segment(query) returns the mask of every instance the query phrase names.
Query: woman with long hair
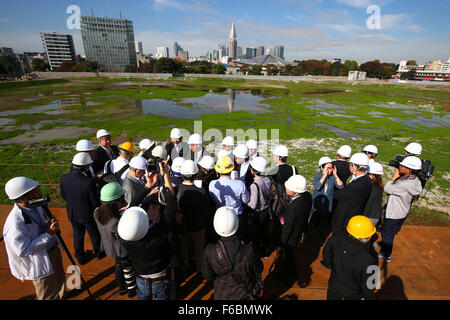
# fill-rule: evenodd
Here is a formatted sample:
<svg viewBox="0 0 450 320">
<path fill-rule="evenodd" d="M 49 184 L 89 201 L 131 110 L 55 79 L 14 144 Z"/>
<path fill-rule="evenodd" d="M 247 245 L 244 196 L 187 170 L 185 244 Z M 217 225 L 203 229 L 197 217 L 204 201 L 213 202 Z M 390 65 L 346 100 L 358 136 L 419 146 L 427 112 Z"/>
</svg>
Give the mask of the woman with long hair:
<svg viewBox="0 0 450 320">
<path fill-rule="evenodd" d="M 125 191 L 121 187 L 119 183 L 112 182 L 105 185 L 101 190 L 100 197 L 102 204 L 94 212 L 94 218 L 101 236 L 101 243 L 106 255 L 115 259 L 115 274 L 119 290 L 119 295 L 123 295 L 127 293 L 129 298 L 134 297 L 136 293 L 136 285 L 133 267 L 127 254 L 120 242 L 120 238 L 118 234 L 117 228 L 122 212 L 127 208 L 127 203 L 124 198 Z"/>
</svg>

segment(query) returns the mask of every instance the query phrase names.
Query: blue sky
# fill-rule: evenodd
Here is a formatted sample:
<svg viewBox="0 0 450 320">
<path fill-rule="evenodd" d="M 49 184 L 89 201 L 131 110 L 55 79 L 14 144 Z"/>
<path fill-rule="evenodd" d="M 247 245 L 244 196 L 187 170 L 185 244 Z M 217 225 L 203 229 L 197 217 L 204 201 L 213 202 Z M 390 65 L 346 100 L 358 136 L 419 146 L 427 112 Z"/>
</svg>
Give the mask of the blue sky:
<svg viewBox="0 0 450 320">
<path fill-rule="evenodd" d="M 218 43 L 227 43 L 232 20 L 236 23 L 238 46 L 245 47 L 284 45 L 287 60 L 316 58 L 329 60 L 336 58 L 356 60 L 360 63 L 377 58 L 384 62 L 398 62 L 402 59 L 415 59 L 420 63 L 437 59 L 446 59 L 450 57 L 450 2 L 446 0 L 411 1 L 401 0 L 243 0 L 141 0 L 101 0 L 97 1 L 33 0 L 8 1 L 0 0 L 0 46 L 12 47 L 16 52 L 29 51 L 43 51 L 39 31 L 53 31 L 73 34 L 77 53 L 84 54 L 80 30 L 69 30 L 65 24 L 69 16 L 65 11 L 69 5 L 79 5 L 82 15 L 91 15 L 91 7 L 95 16 L 119 17 L 121 11 L 123 17 L 133 21 L 136 41 L 142 41 L 145 53 L 155 53 L 158 46 L 168 46 L 172 55 L 172 45 L 175 40 L 193 56 L 198 56 L 217 48 Z M 369 30 L 365 23 L 373 13 L 365 11 L 371 5 L 376 5 L 380 9 L 381 29 Z"/>
</svg>

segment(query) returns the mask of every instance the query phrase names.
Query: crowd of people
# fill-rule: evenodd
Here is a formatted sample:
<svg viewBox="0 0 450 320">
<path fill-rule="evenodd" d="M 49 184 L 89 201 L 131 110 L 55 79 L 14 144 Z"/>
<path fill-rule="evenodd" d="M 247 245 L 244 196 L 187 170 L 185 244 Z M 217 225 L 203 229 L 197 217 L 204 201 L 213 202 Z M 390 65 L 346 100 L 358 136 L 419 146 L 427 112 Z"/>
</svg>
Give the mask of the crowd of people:
<svg viewBox="0 0 450 320">
<path fill-rule="evenodd" d="M 267 159 L 258 155 L 258 141 L 252 140 L 236 145 L 233 137 L 226 136 L 221 149 L 214 158 L 203 146 L 200 134 L 192 134 L 187 143 L 183 141 L 181 130 L 173 128 L 169 142 L 162 146 L 147 138 L 139 142 L 139 154 L 131 140 L 115 146 L 108 131 L 103 129 L 97 131 L 98 148 L 86 139 L 78 141 L 69 174 L 60 177 L 61 197 L 66 201 L 68 218 L 72 225 L 74 254 L 79 264 L 84 265 L 94 258 L 111 257 L 115 259 L 115 274 L 120 295 L 136 296 L 141 300 L 173 300 L 179 298 L 180 284 L 189 272 L 195 272 L 214 284 L 213 300 L 261 299 L 263 287 L 263 261 L 275 251 L 282 269 L 281 280 L 286 281 L 298 278 L 298 261 L 294 254 L 303 242 L 312 239 L 312 233 L 317 232 L 317 246 L 324 247 L 322 264 L 331 270 L 327 299 L 371 299 L 375 290 L 367 287 L 367 266 L 378 265 L 378 260 L 391 261 L 394 239 L 408 215 L 413 200 L 421 194 L 422 186 L 416 175 L 421 168 L 420 154 L 423 148 L 416 142 L 405 147 L 405 155 L 389 182 L 382 184 L 383 166 L 376 160 L 378 148 L 370 144 L 360 152 L 352 153 L 351 146 L 345 145 L 337 150 L 336 161 L 325 155 L 318 160 L 318 170 L 312 181 L 313 191 L 309 193 L 307 181 L 294 165 L 288 164 L 289 149 L 281 144 L 273 150 L 274 167 L 269 168 Z M 39 183 L 27 177 L 17 177 L 8 181 L 5 187 L 6 194 L 15 204 L 5 223 L 3 233 L 12 275 L 21 280 L 33 280 L 38 299 L 63 299 L 65 292 L 62 259 L 55 236 L 59 229 L 57 219 L 48 220 L 41 208 L 30 205 L 31 201 L 42 197 Z M 85 251 L 84 238 L 87 230 L 94 252 Z M 387 206 L 383 211 L 383 192 L 388 195 Z M 381 232 L 381 241 L 376 241 L 377 227 Z"/>
</svg>

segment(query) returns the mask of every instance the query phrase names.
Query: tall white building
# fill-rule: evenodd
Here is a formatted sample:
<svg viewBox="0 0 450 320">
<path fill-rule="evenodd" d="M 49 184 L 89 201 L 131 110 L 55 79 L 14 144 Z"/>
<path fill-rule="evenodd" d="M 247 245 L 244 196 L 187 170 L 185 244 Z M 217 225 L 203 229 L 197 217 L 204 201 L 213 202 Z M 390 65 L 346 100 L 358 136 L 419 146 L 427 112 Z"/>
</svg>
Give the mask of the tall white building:
<svg viewBox="0 0 450 320">
<path fill-rule="evenodd" d="M 157 57 L 158 59 L 164 57 L 168 58 L 169 56 L 169 48 L 167 47 L 157 47 L 156 59 Z"/>
<path fill-rule="evenodd" d="M 41 38 L 47 57 L 51 70 L 53 70 L 61 65 L 63 62 L 68 60 L 75 61 L 76 55 L 73 40 L 71 35 L 58 33 L 54 32 L 41 32 Z"/>
<path fill-rule="evenodd" d="M 235 24 L 233 21 L 232 25 L 232 29 L 231 27 L 229 42 L 228 51 L 228 56 L 232 58 L 232 59 L 236 59 L 238 55 L 237 41 L 237 37 L 235 28 Z"/>
<path fill-rule="evenodd" d="M 136 53 L 143 54 L 143 49 L 142 42 L 139 41 L 138 43 L 136 40 L 135 45 Z"/>
<path fill-rule="evenodd" d="M 439 71 L 446 72 L 450 72 L 450 57 L 448 60 L 443 62 L 441 66 L 441 70 Z"/>
</svg>

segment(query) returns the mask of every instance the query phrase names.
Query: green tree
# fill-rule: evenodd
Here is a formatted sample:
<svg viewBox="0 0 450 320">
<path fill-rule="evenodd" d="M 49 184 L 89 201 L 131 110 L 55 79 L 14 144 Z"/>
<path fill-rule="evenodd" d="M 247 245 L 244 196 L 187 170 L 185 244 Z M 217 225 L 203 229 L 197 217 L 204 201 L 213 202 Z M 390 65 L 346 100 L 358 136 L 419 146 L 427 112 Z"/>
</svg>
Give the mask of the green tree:
<svg viewBox="0 0 450 320">
<path fill-rule="evenodd" d="M 358 63 L 356 61 L 352 60 L 345 60 L 344 65 L 346 68 L 347 72 L 350 71 L 354 71 L 358 70 Z"/>
<path fill-rule="evenodd" d="M 139 72 L 142 73 L 153 73 L 154 71 L 155 63 L 150 62 L 150 63 L 147 62 L 143 64 L 139 67 Z"/>
<path fill-rule="evenodd" d="M 136 73 L 137 71 L 137 66 L 135 65 L 129 64 L 131 65 L 126 65 L 124 69 L 124 72 L 129 73 Z"/>
<path fill-rule="evenodd" d="M 39 71 L 44 72 L 50 70 L 50 65 L 43 60 L 38 58 L 34 58 L 32 61 L 32 71 Z"/>
<path fill-rule="evenodd" d="M 400 77 L 402 78 L 400 79 L 404 79 L 413 80 L 415 79 L 417 73 L 416 70 L 411 70 L 405 73 L 402 73 Z"/>
<path fill-rule="evenodd" d="M 99 68 L 98 64 L 99 63 L 88 60 L 86 60 L 75 65 L 72 69 L 72 71 L 77 72 L 97 72 Z"/>
<path fill-rule="evenodd" d="M 260 65 L 254 65 L 249 69 L 248 74 L 251 75 L 261 75 L 262 70 L 262 66 Z"/>
<path fill-rule="evenodd" d="M 184 66 L 181 62 L 173 60 L 174 59 L 162 57 L 164 58 L 162 58 L 158 59 L 155 65 L 155 72 L 158 73 L 182 73 L 186 70 Z"/>
<path fill-rule="evenodd" d="M 215 74 L 224 74 L 226 73 L 226 69 L 224 65 L 220 63 L 215 64 L 212 68 L 212 73 Z"/>
<path fill-rule="evenodd" d="M 408 60 L 406 64 L 407 65 L 417 65 L 416 60 Z"/>
<path fill-rule="evenodd" d="M 76 66 L 75 62 L 71 60 L 65 60 L 67 61 L 63 61 L 60 66 L 54 69 L 55 72 L 72 72 L 74 67 Z"/>
</svg>

